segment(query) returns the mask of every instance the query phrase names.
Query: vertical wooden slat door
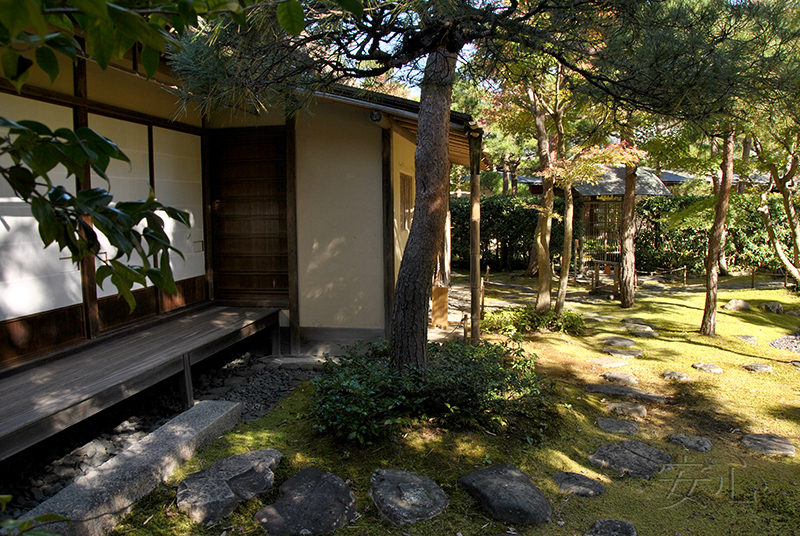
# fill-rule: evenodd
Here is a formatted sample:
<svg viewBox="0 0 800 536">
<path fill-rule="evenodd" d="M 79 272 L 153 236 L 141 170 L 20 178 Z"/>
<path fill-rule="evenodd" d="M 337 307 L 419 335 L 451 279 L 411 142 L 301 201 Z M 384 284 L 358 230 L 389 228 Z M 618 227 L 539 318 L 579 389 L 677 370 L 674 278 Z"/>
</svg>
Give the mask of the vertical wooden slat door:
<svg viewBox="0 0 800 536">
<path fill-rule="evenodd" d="M 286 127 L 264 127 L 260 128 L 214 130 L 210 135 L 211 191 L 215 300 L 238 305 L 256 305 L 276 307 L 288 307 L 289 278 L 288 273 L 286 165 Z"/>
</svg>

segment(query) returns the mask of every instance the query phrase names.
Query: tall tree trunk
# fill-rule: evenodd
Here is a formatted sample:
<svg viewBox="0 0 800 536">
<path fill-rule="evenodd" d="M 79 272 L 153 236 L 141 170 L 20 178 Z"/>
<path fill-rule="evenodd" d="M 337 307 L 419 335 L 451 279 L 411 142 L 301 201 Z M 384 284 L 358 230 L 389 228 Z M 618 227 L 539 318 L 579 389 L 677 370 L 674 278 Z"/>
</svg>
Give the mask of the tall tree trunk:
<svg viewBox="0 0 800 536">
<path fill-rule="evenodd" d="M 503 167 L 502 171 L 503 183 L 503 196 L 509 196 L 509 180 L 510 176 L 509 159 L 509 155 L 505 153 L 503 160 Z"/>
<path fill-rule="evenodd" d="M 635 246 L 634 242 L 635 232 L 635 223 L 634 219 L 635 205 L 636 173 L 637 165 L 626 165 L 625 190 L 622 207 L 620 236 L 620 292 L 621 308 L 632 308 L 635 303 Z"/>
<path fill-rule="evenodd" d="M 539 282 L 540 298 L 537 298 L 537 311 L 541 310 L 539 300 L 545 300 L 545 296 L 542 296 L 543 283 L 546 287 L 546 299 L 548 311 L 550 306 L 550 289 L 552 276 L 550 272 L 549 256 L 549 239 L 551 226 L 550 213 L 544 220 L 540 213 L 534 235 L 535 239 L 530 256 L 528 267 L 524 275 L 527 277 L 531 277 L 538 272 L 539 276 Z M 537 154 L 542 172 L 551 166 L 549 139 L 546 127 L 546 110 L 537 104 L 537 97 L 532 89 L 527 87 L 530 109 L 533 116 L 537 135 Z M 543 179 L 542 205 L 544 210 L 547 204 L 548 188 L 548 179 Z M 542 268 L 546 263 L 546 277 L 543 277 Z M 549 192 L 552 198 L 552 180 L 550 180 Z M 552 202 L 549 209 L 552 211 Z M 546 239 L 543 238 L 546 232 Z"/>
<path fill-rule="evenodd" d="M 564 228 L 564 240 L 558 291 L 556 302 L 554 310 L 559 315 L 563 312 L 569 279 L 569 271 L 572 255 L 572 243 L 573 235 L 572 231 L 574 215 L 574 206 L 572 188 L 570 184 L 564 185 L 565 201 Z"/>
<path fill-rule="evenodd" d="M 449 191 L 449 140 L 450 109 L 457 54 L 442 50 L 429 53 L 421 86 L 417 146 L 415 158 L 416 188 L 414 217 L 398 274 L 391 323 L 391 346 L 393 366 L 401 370 L 409 366 L 425 366 L 427 362 L 427 320 L 434 268 L 443 237 Z"/>
<path fill-rule="evenodd" d="M 706 259 L 707 281 L 706 297 L 703 317 L 700 330 L 701 335 L 715 336 L 716 305 L 718 288 L 718 262 L 722 236 L 726 218 L 730 195 L 733 173 L 733 157 L 735 134 L 732 128 L 730 132 L 726 134 L 723 145 L 722 176 L 720 183 L 715 212 L 714 222 L 709 233 L 708 246 L 708 251 Z"/>
<path fill-rule="evenodd" d="M 536 244 L 538 263 L 538 292 L 536 306 L 536 312 L 548 312 L 551 307 L 552 273 L 550 261 L 550 238 L 552 226 L 552 216 L 554 204 L 554 180 L 549 177 L 543 177 L 543 189 L 542 210 L 539 216 L 539 221 L 537 225 L 538 233 L 536 237 Z"/>
<path fill-rule="evenodd" d="M 795 264 L 793 264 L 786 254 L 780 241 L 777 237 L 775 233 L 768 202 L 768 192 L 761 193 L 761 203 L 758 209 L 767 230 L 769 240 L 777 256 L 787 272 L 792 278 L 797 286 L 800 287 L 800 272 Z"/>
</svg>

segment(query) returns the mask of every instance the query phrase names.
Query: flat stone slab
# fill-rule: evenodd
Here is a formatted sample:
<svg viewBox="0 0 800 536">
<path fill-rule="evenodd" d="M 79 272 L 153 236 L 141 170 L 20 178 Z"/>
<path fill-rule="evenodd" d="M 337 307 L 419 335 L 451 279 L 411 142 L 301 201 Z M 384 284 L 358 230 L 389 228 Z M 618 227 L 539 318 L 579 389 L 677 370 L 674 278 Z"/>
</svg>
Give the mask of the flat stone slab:
<svg viewBox="0 0 800 536">
<path fill-rule="evenodd" d="M 570 472 L 557 472 L 553 477 L 561 490 L 578 496 L 587 497 L 593 497 L 601 495 L 606 491 L 603 484 L 595 480 L 578 473 Z"/>
<path fill-rule="evenodd" d="M 601 375 L 603 378 L 612 383 L 628 386 L 633 386 L 639 384 L 639 379 L 633 374 L 629 372 L 623 371 L 610 371 L 602 374 Z"/>
<path fill-rule="evenodd" d="M 641 338 L 657 338 L 661 335 L 658 332 L 654 331 L 630 331 L 631 335 Z"/>
<path fill-rule="evenodd" d="M 603 418 L 601 417 L 596 419 L 595 423 L 604 431 L 611 433 L 622 433 L 630 435 L 634 435 L 638 434 L 640 430 L 638 424 L 632 420 L 623 419 Z"/>
<path fill-rule="evenodd" d="M 302 470 L 284 482 L 279 489 L 283 496 L 278 501 L 257 511 L 254 518 L 271 536 L 281 536 L 302 534 L 313 535 L 326 534 L 349 524 L 357 514 L 355 496 L 342 479 L 330 473 L 324 473 L 318 469 L 311 467 Z"/>
<path fill-rule="evenodd" d="M 744 342 L 753 346 L 758 346 L 757 338 L 755 336 L 749 335 L 735 335 L 733 336 L 737 338 Z"/>
<path fill-rule="evenodd" d="M 185 513 L 196 523 L 207 524 L 215 523 L 229 516 L 241 502 L 246 501 L 271 488 L 274 481 L 273 471 L 278 465 L 283 456 L 280 452 L 274 449 L 261 449 L 221 460 L 208 467 L 188 476 L 178 485 L 177 496 L 177 505 L 179 510 Z"/>
<path fill-rule="evenodd" d="M 428 477 L 405 471 L 388 469 L 378 469 L 372 475 L 370 479 L 373 485 L 368 492 L 381 516 L 395 526 L 400 526 L 430 519 L 441 513 L 449 505 L 449 499 L 443 490 Z"/>
<path fill-rule="evenodd" d="M 589 461 L 595 466 L 607 467 L 617 471 L 622 475 L 628 475 L 640 478 L 650 478 L 657 472 L 661 471 L 663 466 L 669 466 L 673 461 L 668 453 L 635 440 L 626 440 L 616 444 L 606 444 L 599 447 L 595 454 L 589 457 Z"/>
<path fill-rule="evenodd" d="M 691 379 L 686 373 L 675 371 L 667 371 L 662 374 L 663 378 L 673 381 L 677 382 L 686 383 L 691 381 Z"/>
<path fill-rule="evenodd" d="M 78 478 L 68 487 L 26 514 L 26 519 L 48 514 L 56 514 L 73 520 L 70 524 L 47 525 L 47 530 L 66 536 L 102 536 L 111 530 L 119 519 L 130 511 L 133 505 L 170 476 L 176 468 L 194 455 L 197 449 L 215 439 L 238 423 L 241 413 L 241 404 L 224 401 L 201 401 L 185 412 L 179 415 L 96 469 Z"/>
<path fill-rule="evenodd" d="M 746 311 L 752 308 L 750 304 L 746 301 L 741 299 L 733 299 L 726 303 L 723 307 L 724 310 L 733 311 Z"/>
<path fill-rule="evenodd" d="M 669 437 L 671 442 L 685 447 L 686 448 L 700 452 L 706 452 L 712 450 L 712 442 L 707 438 L 696 436 L 687 436 L 683 434 L 673 434 Z"/>
<path fill-rule="evenodd" d="M 609 404 L 605 407 L 610 411 L 613 411 L 618 414 L 633 417 L 637 419 L 645 419 L 647 416 L 647 411 L 645 406 L 641 404 L 630 402 L 618 402 Z"/>
<path fill-rule="evenodd" d="M 773 368 L 769 365 L 761 363 L 752 363 L 743 367 L 747 370 L 754 373 L 770 373 L 774 372 Z"/>
<path fill-rule="evenodd" d="M 609 347 L 601 349 L 603 352 L 608 354 L 613 357 L 622 358 L 632 358 L 641 356 L 643 354 L 643 350 L 639 349 L 624 349 Z"/>
<path fill-rule="evenodd" d="M 665 397 L 655 394 L 646 392 L 642 390 L 623 385 L 605 384 L 590 384 L 585 386 L 586 391 L 610 396 L 614 396 L 635 399 L 655 403 L 666 403 Z"/>
<path fill-rule="evenodd" d="M 751 449 L 766 455 L 776 455 L 795 456 L 795 448 L 790 441 L 780 436 L 773 434 L 748 434 L 743 437 L 741 441 L 744 445 Z"/>
<path fill-rule="evenodd" d="M 625 323 L 621 325 L 625 329 L 631 332 L 642 331 L 653 331 L 653 328 L 649 325 L 633 323 Z"/>
<path fill-rule="evenodd" d="M 601 322 L 609 322 L 614 321 L 617 319 L 615 317 L 607 315 L 593 315 L 584 317 L 588 320 L 596 321 Z"/>
<path fill-rule="evenodd" d="M 715 364 L 699 362 L 693 364 L 691 367 L 708 373 L 719 374 L 723 373 L 723 369 Z"/>
<path fill-rule="evenodd" d="M 622 360 L 611 357 L 604 357 L 600 358 L 596 358 L 588 360 L 588 362 L 598 365 L 604 368 L 615 368 L 625 366 L 629 364 L 627 361 Z"/>
<path fill-rule="evenodd" d="M 604 519 L 596 521 L 588 532 L 584 533 L 584 536 L 638 536 L 634 525 L 630 522 L 616 519 Z"/>
<path fill-rule="evenodd" d="M 622 319 L 620 323 L 627 324 L 642 325 L 647 326 L 653 329 L 656 329 L 656 326 L 654 324 L 650 323 L 639 317 L 627 317 L 629 318 Z"/>
<path fill-rule="evenodd" d="M 458 479 L 458 485 L 463 488 L 471 495 L 480 501 L 483 507 L 494 519 L 507 523 L 535 524 L 549 522 L 552 512 L 551 506 L 543 494 L 523 472 L 517 468 L 506 465 L 494 465 L 467 474 Z"/>
<path fill-rule="evenodd" d="M 608 337 L 602 341 L 605 346 L 610 346 L 622 348 L 630 347 L 635 346 L 636 342 L 631 339 L 624 337 L 612 336 Z"/>
</svg>

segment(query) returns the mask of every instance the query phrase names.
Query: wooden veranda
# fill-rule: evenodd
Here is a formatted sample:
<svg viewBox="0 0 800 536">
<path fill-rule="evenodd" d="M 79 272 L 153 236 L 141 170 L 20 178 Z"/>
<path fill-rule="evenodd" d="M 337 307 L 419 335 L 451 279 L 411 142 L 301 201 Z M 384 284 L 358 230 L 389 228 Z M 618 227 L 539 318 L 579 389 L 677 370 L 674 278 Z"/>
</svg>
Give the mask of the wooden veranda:
<svg viewBox="0 0 800 536">
<path fill-rule="evenodd" d="M 273 356 L 280 353 L 279 309 L 252 307 L 230 307 L 207 304 L 197 308 L 124 331 L 113 333 L 63 351 L 34 366 L 8 371 L 0 377 L 0 461 L 82 420 L 172 376 L 180 378 L 180 388 L 184 403 L 188 406 L 192 403 L 191 366 L 235 343 L 262 330 L 270 329 Z"/>
</svg>

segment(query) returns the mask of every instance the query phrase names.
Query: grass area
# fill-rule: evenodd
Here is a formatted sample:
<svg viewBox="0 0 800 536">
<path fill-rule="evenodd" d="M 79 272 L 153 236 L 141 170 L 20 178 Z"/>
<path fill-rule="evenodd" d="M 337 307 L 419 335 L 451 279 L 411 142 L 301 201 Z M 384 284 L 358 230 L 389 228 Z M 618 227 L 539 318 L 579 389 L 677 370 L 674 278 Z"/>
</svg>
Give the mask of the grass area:
<svg viewBox="0 0 800 536">
<path fill-rule="evenodd" d="M 551 525 L 512 527 L 521 535 L 583 535 L 596 519 L 611 517 L 632 521 L 641 535 L 791 534 L 800 527 L 800 458 L 766 457 L 744 448 L 739 441 L 744 433 L 776 433 L 800 447 L 800 370 L 789 363 L 799 355 L 773 348 L 767 342 L 796 331 L 800 318 L 757 310 L 759 303 L 780 301 L 786 310 L 800 309 L 799 298 L 783 290 L 720 291 L 720 305 L 735 297 L 750 301 L 755 310 L 738 313 L 718 312 L 716 338 L 698 336 L 704 297 L 702 293 L 662 293 L 638 296 L 634 309 L 621 310 L 616 302 L 599 300 L 571 303 L 570 307 L 581 312 L 613 316 L 616 320 L 636 316 L 658 326 L 659 339 L 636 339 L 644 354 L 624 368 L 640 378 L 639 388 L 668 396 L 667 405 L 647 404 L 648 416 L 637 439 L 670 453 L 676 466 L 648 480 L 620 477 L 612 471 L 592 466 L 587 459 L 601 444 L 631 438 L 603 432 L 594 425 L 595 418 L 608 415 L 603 397 L 585 392 L 585 383 L 600 383 L 602 369 L 586 361 L 600 356 L 601 340 L 609 335 L 627 335 L 617 320 L 591 324 L 582 338 L 552 333 L 526 336 L 525 349 L 538 355 L 537 371 L 555 378 L 557 415 L 550 424 L 545 442 L 539 446 L 478 430 L 445 429 L 420 424 L 389 440 L 365 446 L 342 444 L 316 433 L 308 409 L 314 388 L 307 382 L 260 421 L 240 425 L 204 449 L 134 509 L 112 534 L 205 535 L 265 533 L 251 521 L 257 509 L 278 499 L 277 486 L 300 469 L 313 466 L 346 479 L 356 495 L 361 516 L 354 524 L 338 533 L 361 535 L 475 536 L 506 533 L 511 527 L 494 521 L 455 483 L 462 474 L 492 464 L 510 464 L 526 472 L 554 506 Z M 271 491 L 240 506 L 228 520 L 211 527 L 196 526 L 175 508 L 175 486 L 183 477 L 222 458 L 260 448 L 276 448 L 286 456 L 276 472 L 276 484 Z M 400 528 L 393 527 L 379 517 L 367 493 L 371 473 L 378 468 L 406 469 L 431 477 L 450 497 L 449 509 L 431 521 Z M 579 472 L 603 482 L 608 492 L 597 498 L 581 498 L 562 493 L 551 478 L 555 471 Z M 667 441 L 671 433 L 707 436 L 715 445 L 708 454 L 689 451 Z M 667 370 L 687 372 L 695 381 L 676 385 L 660 377 Z M 690 367 L 697 361 L 713 362 L 726 370 L 722 375 L 705 374 Z M 751 374 L 741 367 L 754 361 L 772 365 L 773 374 Z M 486 300 L 511 300 L 513 290 L 489 287 Z M 759 346 L 751 346 L 734 337 L 738 334 L 755 335 Z"/>
</svg>

